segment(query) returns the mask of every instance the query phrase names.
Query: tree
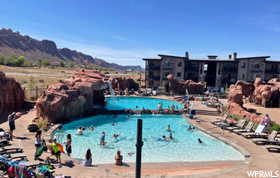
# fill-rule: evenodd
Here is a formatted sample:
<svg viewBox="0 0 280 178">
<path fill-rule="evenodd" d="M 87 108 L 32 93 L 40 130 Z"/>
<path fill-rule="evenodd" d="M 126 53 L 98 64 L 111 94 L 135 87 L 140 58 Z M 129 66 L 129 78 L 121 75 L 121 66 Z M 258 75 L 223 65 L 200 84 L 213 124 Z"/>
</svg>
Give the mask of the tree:
<svg viewBox="0 0 280 178">
<path fill-rule="evenodd" d="M 60 61 L 60 67 L 65 67 L 65 63 L 62 61 Z"/>
<path fill-rule="evenodd" d="M 42 60 L 40 58 L 37 63 L 37 65 L 40 69 L 42 66 Z"/>
<path fill-rule="evenodd" d="M 50 65 L 50 62 L 47 60 L 43 60 L 42 63 L 43 67 L 44 65 L 45 67 Z"/>
<path fill-rule="evenodd" d="M 22 64 L 24 64 L 26 60 L 24 56 L 20 56 L 14 60 L 14 66 L 20 67 L 24 65 Z"/>
</svg>

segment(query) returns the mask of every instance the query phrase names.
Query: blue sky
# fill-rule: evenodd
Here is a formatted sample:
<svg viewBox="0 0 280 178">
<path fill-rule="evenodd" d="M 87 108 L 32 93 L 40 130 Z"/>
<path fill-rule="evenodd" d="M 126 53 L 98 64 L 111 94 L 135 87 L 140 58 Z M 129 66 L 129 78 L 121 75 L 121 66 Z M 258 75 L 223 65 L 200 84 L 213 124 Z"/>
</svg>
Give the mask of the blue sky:
<svg viewBox="0 0 280 178">
<path fill-rule="evenodd" d="M 272 55 L 272 59 L 280 59 L 280 0 L 274 0 L 39 0 L 1 0 L 0 13 L 0 27 L 9 28 L 39 39 L 47 39 L 54 40 L 59 47 L 69 47 L 106 60 L 124 65 L 143 65 L 142 57 L 156 57 L 158 53 L 166 53 L 176 55 L 184 55 L 185 51 L 189 51 L 191 57 L 201 58 L 209 54 L 217 55 L 221 58 L 227 57 L 229 53 L 238 52 L 239 56 Z"/>
</svg>

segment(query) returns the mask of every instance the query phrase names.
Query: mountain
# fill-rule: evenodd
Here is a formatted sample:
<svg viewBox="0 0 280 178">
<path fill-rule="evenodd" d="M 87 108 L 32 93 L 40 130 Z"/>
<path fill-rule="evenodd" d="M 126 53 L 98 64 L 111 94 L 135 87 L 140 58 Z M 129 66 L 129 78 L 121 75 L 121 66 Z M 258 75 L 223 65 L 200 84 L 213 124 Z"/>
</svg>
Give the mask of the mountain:
<svg viewBox="0 0 280 178">
<path fill-rule="evenodd" d="M 48 60 L 51 62 L 58 62 L 62 61 L 69 62 L 71 61 L 81 65 L 94 64 L 103 67 L 109 68 L 113 68 L 119 70 L 131 70 L 142 71 L 141 66 L 124 66 L 113 63 L 106 62 L 105 60 L 93 57 L 89 55 L 73 50 L 66 48 L 57 48 L 56 43 L 52 41 L 48 40 L 37 40 L 30 37 L 26 35 L 22 35 L 18 32 L 14 32 L 10 29 L 0 29 L 0 55 L 9 56 L 25 56 L 28 60 L 35 61 L 41 59 Z"/>
</svg>

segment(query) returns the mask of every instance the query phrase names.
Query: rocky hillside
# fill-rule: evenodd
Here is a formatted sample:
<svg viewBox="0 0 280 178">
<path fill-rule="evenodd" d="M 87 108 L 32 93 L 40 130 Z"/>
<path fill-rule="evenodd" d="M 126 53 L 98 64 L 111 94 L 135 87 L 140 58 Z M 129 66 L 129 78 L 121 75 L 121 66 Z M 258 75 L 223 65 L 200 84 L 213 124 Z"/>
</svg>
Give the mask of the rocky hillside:
<svg viewBox="0 0 280 178">
<path fill-rule="evenodd" d="M 124 66 L 113 63 L 109 63 L 101 59 L 97 58 L 93 58 L 92 56 L 84 54 L 80 52 L 66 48 L 58 49 L 55 42 L 48 40 L 37 40 L 25 35 L 22 35 L 9 29 L 0 29 L 0 55 L 7 56 L 24 56 L 31 61 L 35 61 L 41 59 L 48 60 L 51 62 L 55 62 L 64 61 L 69 62 L 71 61 L 81 65 L 88 64 L 95 64 L 102 67 L 111 68 L 122 70 L 132 69 L 138 71 L 143 69 L 139 66 Z"/>
</svg>

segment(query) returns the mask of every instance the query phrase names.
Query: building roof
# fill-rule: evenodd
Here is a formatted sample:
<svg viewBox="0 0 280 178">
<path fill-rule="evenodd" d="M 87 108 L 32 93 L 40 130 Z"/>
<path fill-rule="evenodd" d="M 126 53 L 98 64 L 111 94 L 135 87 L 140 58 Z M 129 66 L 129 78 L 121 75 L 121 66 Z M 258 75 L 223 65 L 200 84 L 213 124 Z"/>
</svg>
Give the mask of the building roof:
<svg viewBox="0 0 280 178">
<path fill-rule="evenodd" d="M 255 58 L 264 59 L 272 57 L 270 56 L 257 56 L 253 57 L 249 57 L 235 58 L 239 60 L 240 59 L 257 59 Z"/>
<path fill-rule="evenodd" d="M 159 61 L 163 59 L 157 58 L 143 58 L 143 60 L 159 60 Z"/>
<path fill-rule="evenodd" d="M 180 56 L 166 55 L 160 54 L 157 56 L 164 57 L 170 57 L 181 58 L 185 58 L 186 60 L 186 57 Z"/>
<path fill-rule="evenodd" d="M 210 62 L 208 61 L 212 62 L 210 61 L 217 62 L 236 62 L 238 61 L 227 59 L 189 59 L 189 61 L 197 61 L 201 62 L 199 61 L 206 62 Z"/>
</svg>

